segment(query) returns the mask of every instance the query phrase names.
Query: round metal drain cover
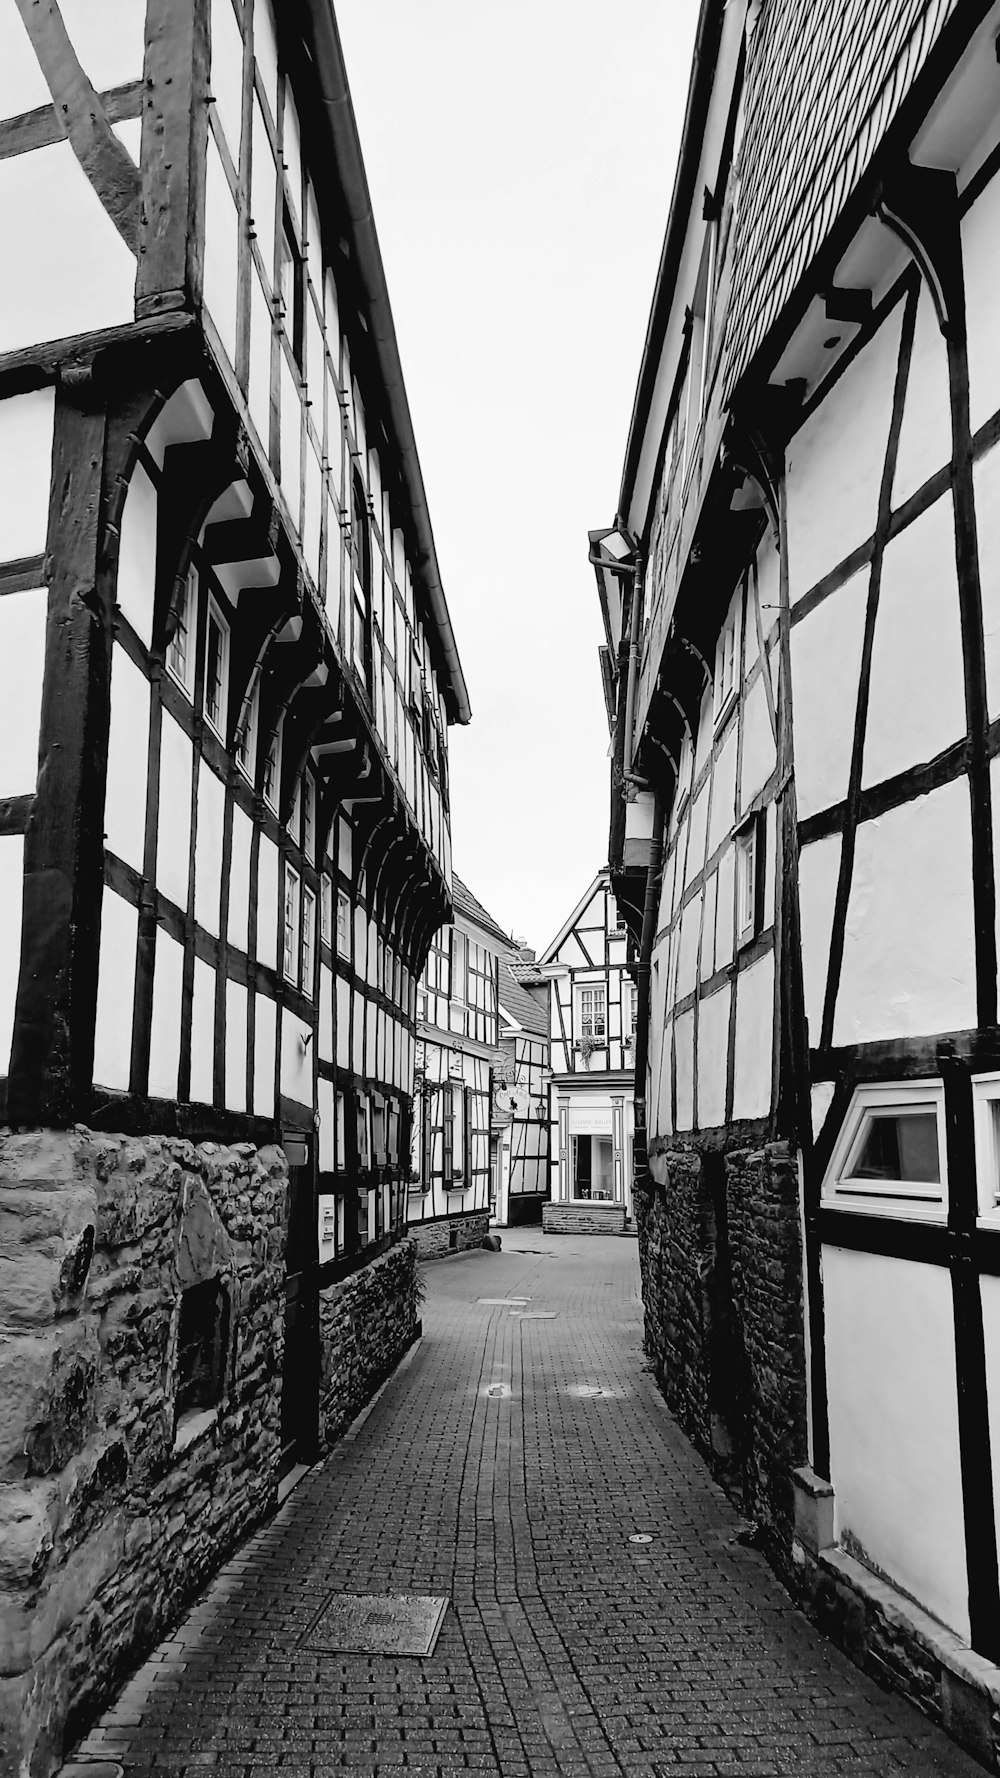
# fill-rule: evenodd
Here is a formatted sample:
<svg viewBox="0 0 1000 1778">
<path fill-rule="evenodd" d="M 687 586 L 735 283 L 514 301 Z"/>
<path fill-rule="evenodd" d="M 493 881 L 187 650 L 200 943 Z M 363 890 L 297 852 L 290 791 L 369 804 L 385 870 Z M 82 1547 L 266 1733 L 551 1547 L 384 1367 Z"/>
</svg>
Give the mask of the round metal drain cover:
<svg viewBox="0 0 1000 1778">
<path fill-rule="evenodd" d="M 634 1545 L 644 1545 L 651 1544 L 653 1540 L 652 1534 L 634 1534 L 630 1535 L 628 1541 Z"/>
</svg>

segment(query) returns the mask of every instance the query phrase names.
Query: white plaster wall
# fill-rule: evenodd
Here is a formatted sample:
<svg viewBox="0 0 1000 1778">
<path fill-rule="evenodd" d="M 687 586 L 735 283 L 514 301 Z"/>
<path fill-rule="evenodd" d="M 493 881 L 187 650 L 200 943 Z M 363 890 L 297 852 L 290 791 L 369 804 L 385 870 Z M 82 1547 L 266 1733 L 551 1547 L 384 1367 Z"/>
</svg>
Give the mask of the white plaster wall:
<svg viewBox="0 0 1000 1778">
<path fill-rule="evenodd" d="M 333 973 L 326 965 L 320 964 L 320 995 L 318 1045 L 318 1054 L 323 1061 L 334 1061 L 334 980 Z"/>
<path fill-rule="evenodd" d="M 338 976 L 336 980 L 336 1067 L 347 1070 L 350 1066 L 350 986 L 344 978 Z"/>
<path fill-rule="evenodd" d="M 256 999 L 254 1053 L 254 1114 L 273 1118 L 275 1110 L 276 1003 L 266 995 L 257 994 Z"/>
<path fill-rule="evenodd" d="M 713 871 L 706 881 L 703 898 L 704 911 L 701 926 L 701 941 L 698 972 L 700 981 L 705 981 L 715 973 L 715 931 L 717 915 L 718 871 Z"/>
<path fill-rule="evenodd" d="M 821 603 L 790 632 L 794 756 L 797 809 L 800 820 L 837 803 L 847 795 L 870 571 L 864 569 Z"/>
<path fill-rule="evenodd" d="M 994 447 L 973 469 L 984 633 L 988 710 L 991 721 L 1000 713 L 1000 451 Z"/>
<path fill-rule="evenodd" d="M 102 902 L 98 989 L 95 1028 L 94 1085 L 102 1088 L 125 1091 L 129 1087 L 137 930 L 137 910 L 106 886 Z"/>
<path fill-rule="evenodd" d="M 250 861 L 253 823 L 238 805 L 234 805 L 231 856 L 228 920 L 228 938 L 230 945 L 244 952 L 248 950 L 248 926 L 250 891 Z"/>
<path fill-rule="evenodd" d="M 318 1081 L 319 1140 L 319 1169 L 323 1172 L 332 1172 L 335 1167 L 335 1099 L 333 1082 L 321 1077 Z"/>
<path fill-rule="evenodd" d="M 50 104 L 50 94 L 28 36 L 23 26 L 14 0 L 0 0 L 0 40 L 3 44 L 3 54 L 0 58 L 0 117 L 10 117 Z"/>
<path fill-rule="evenodd" d="M 362 995 L 356 990 L 352 990 L 351 1060 L 350 1065 L 355 1073 L 360 1075 L 364 1073 L 365 1051 L 365 1002 Z"/>
<path fill-rule="evenodd" d="M 689 820 L 690 824 L 687 848 L 684 882 L 686 887 L 704 867 L 705 857 L 706 829 L 708 812 L 709 784 L 707 780 L 691 804 Z"/>
<path fill-rule="evenodd" d="M 5 493 L 0 505 L 0 563 L 43 553 L 46 548 L 54 419 L 54 390 L 50 387 L 0 400 L 0 483 Z M 4 312 L 0 301 L 0 318 Z"/>
<path fill-rule="evenodd" d="M 738 1119 L 763 1117 L 771 1107 L 774 979 L 774 957 L 769 954 L 739 974 L 736 984 L 736 1008 L 733 1118 Z"/>
<path fill-rule="evenodd" d="M 761 791 L 774 771 L 776 763 L 776 749 L 767 702 L 764 680 L 759 675 L 747 694 L 742 717 L 743 731 L 740 793 L 739 804 L 741 813 L 746 811 L 756 795 Z"/>
<path fill-rule="evenodd" d="M 819 1138 L 834 1096 L 835 1084 L 831 1081 L 819 1081 L 811 1087 L 811 1124 L 814 1143 Z"/>
<path fill-rule="evenodd" d="M 211 0 L 211 63 L 210 84 L 218 115 L 234 167 L 239 168 L 242 119 L 243 73 L 243 41 L 231 0 Z"/>
<path fill-rule="evenodd" d="M 155 579 L 157 520 L 157 497 L 152 482 L 141 464 L 135 464 L 122 516 L 116 597 L 122 612 L 136 633 L 147 647 L 151 646 Z"/>
<path fill-rule="evenodd" d="M 678 969 L 676 985 L 676 998 L 681 999 L 694 989 L 697 977 L 698 941 L 700 922 L 700 899 L 696 896 L 688 903 L 681 916 Z"/>
<path fill-rule="evenodd" d="M 961 222 L 966 304 L 966 318 L 970 383 L 970 418 L 974 432 L 1000 407 L 1000 339 L 996 319 L 996 293 L 1000 279 L 1000 183 L 995 176 Z"/>
<path fill-rule="evenodd" d="M 46 587 L 6 595 L 0 601 L 0 797 L 33 794 L 37 781 L 40 714 L 44 669 L 45 634 L 48 599 Z"/>
<path fill-rule="evenodd" d="M 708 841 L 708 857 L 712 856 L 734 825 L 735 814 L 737 750 L 737 728 L 734 722 L 714 763 Z"/>
<path fill-rule="evenodd" d="M 862 779 L 865 788 L 932 758 L 966 733 L 964 681 L 955 556 L 953 505 L 947 494 L 892 540 L 885 549 L 873 644 L 872 669 Z"/>
<path fill-rule="evenodd" d="M 235 981 L 227 980 L 225 993 L 226 1015 L 225 1059 L 225 1100 L 227 1108 L 235 1112 L 244 1112 L 247 1108 L 248 993 L 246 987 Z"/>
<path fill-rule="evenodd" d="M 702 1130 L 720 1127 L 725 1120 L 729 1015 L 731 991 L 728 983 L 720 990 L 699 1003 L 698 1046 L 698 1124 Z"/>
<path fill-rule="evenodd" d="M 150 1096 L 175 1101 L 177 1096 L 178 1072 L 181 1032 L 181 1007 L 184 948 L 161 928 L 156 934 L 148 1086 Z"/>
<path fill-rule="evenodd" d="M 678 1131 L 690 1130 L 694 1123 L 693 1081 L 694 1041 L 694 1015 L 692 1009 L 677 1018 L 675 1025 L 676 1089 L 676 1126 Z"/>
<path fill-rule="evenodd" d="M 37 343 L 131 321 L 134 316 L 135 261 L 103 207 L 68 143 L 60 142 L 0 161 L 0 203 L 8 265 L 17 266 L 18 276 L 5 279 L 0 308 L 0 352 L 13 351 Z"/>
<path fill-rule="evenodd" d="M 313 1102 L 312 1046 L 310 1041 L 310 1027 L 284 1008 L 281 1021 L 281 1056 L 280 1077 L 282 1094 L 307 1105 Z"/>
<path fill-rule="evenodd" d="M 203 960 L 196 958 L 194 966 L 192 1011 L 190 1100 L 194 1103 L 212 1104 L 214 1096 L 215 1003 L 216 971 Z"/>
<path fill-rule="evenodd" d="M 269 452 L 270 407 L 270 369 L 273 328 L 272 312 L 256 270 L 252 269 L 250 275 L 250 350 L 248 400 L 250 415 L 265 455 Z M 333 530 L 330 535 L 339 538 L 339 531 Z"/>
<path fill-rule="evenodd" d="M 946 343 L 939 329 L 932 299 L 926 284 L 922 281 L 893 483 L 892 502 L 896 508 L 917 491 L 932 474 L 951 461 L 952 447 L 949 380 Z"/>
<path fill-rule="evenodd" d="M 8 1073 L 19 975 L 23 896 L 23 837 L 18 835 L 0 837 L 0 930 L 3 934 L 3 942 L 0 946 L 0 1078 Z"/>
<path fill-rule="evenodd" d="M 835 1489 L 837 1534 L 851 1533 L 879 1567 L 959 1636 L 969 1638 L 968 1597 L 958 1440 L 952 1289 L 948 1269 L 826 1246 L 822 1255 L 832 1480 Z"/>
<path fill-rule="evenodd" d="M 88 77 L 98 93 L 141 78 L 143 71 L 146 0 L 60 0 L 60 11 L 75 51 Z"/>
<path fill-rule="evenodd" d="M 198 798 L 198 813 L 195 852 L 195 887 L 194 908 L 196 921 L 215 937 L 220 933 L 220 917 L 223 834 L 225 798 L 224 787 L 203 758 L 199 763 Z"/>
<path fill-rule="evenodd" d="M 1000 1515 L 1000 1278 L 983 1275 L 980 1281 L 985 1344 L 986 1376 L 994 1502 L 995 1511 Z"/>
<path fill-rule="evenodd" d="M 814 1046 L 819 1042 L 828 971 L 834 906 L 842 846 L 841 835 L 833 835 L 803 847 L 799 858 L 799 900 L 804 999 L 810 1044 Z"/>
<path fill-rule="evenodd" d="M 207 147 L 204 284 L 204 303 L 218 331 L 223 349 L 231 365 L 235 365 L 238 251 L 238 215 L 218 150 L 210 134 Z"/>
<path fill-rule="evenodd" d="M 731 845 L 721 856 L 717 874 L 718 880 L 716 907 L 715 951 L 714 962 L 716 970 L 726 967 L 732 960 L 734 949 L 735 852 Z"/>
<path fill-rule="evenodd" d="M 105 812 L 105 837 L 108 849 L 141 873 L 144 855 L 150 696 L 148 681 L 119 645 L 115 645 L 112 659 L 111 704 Z"/>
<path fill-rule="evenodd" d="M 160 763 L 160 794 L 158 814 L 157 879 L 158 889 L 182 910 L 187 908 L 190 848 L 193 754 L 191 742 L 172 716 L 164 710 L 161 716 Z"/>
<path fill-rule="evenodd" d="M 278 875 L 278 851 L 273 842 L 262 833 L 260 837 L 258 859 L 256 948 L 257 959 L 267 967 L 276 968 L 277 958 Z"/>
<path fill-rule="evenodd" d="M 833 1038 L 837 1045 L 968 1028 L 977 1022 L 971 883 L 971 823 L 968 785 L 964 777 L 859 827 Z"/>
<path fill-rule="evenodd" d="M 866 348 L 858 356 L 788 445 L 786 476 L 789 582 L 793 604 L 875 530 L 880 484 L 891 418 L 901 322 L 901 305 L 896 308 Z"/>
</svg>

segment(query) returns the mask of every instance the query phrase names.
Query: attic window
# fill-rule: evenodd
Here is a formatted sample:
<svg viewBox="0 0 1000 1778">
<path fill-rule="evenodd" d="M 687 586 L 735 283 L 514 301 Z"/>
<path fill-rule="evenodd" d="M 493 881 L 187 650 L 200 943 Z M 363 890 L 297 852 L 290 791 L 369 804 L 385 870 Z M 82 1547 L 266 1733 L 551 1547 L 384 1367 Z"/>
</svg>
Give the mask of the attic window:
<svg viewBox="0 0 1000 1778">
<path fill-rule="evenodd" d="M 224 1388 L 229 1319 L 228 1297 L 220 1279 L 215 1278 L 189 1286 L 181 1295 L 177 1348 L 177 1376 L 175 1396 L 175 1412 L 178 1425 L 187 1417 L 212 1407 L 220 1401 Z"/>
</svg>

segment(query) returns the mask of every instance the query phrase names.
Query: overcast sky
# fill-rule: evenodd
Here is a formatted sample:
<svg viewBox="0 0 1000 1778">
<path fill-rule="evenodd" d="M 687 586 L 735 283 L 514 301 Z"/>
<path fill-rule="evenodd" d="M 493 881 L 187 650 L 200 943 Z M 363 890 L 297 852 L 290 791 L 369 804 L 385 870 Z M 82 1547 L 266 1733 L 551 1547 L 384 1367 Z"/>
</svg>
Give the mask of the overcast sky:
<svg viewBox="0 0 1000 1778">
<path fill-rule="evenodd" d="M 634 392 L 670 196 L 688 80 L 697 8 L 689 0 L 335 0 L 442 574 L 473 709 L 472 725 L 450 730 L 454 868 L 501 925 L 541 949 L 557 933 L 606 858 L 609 808 L 608 733 L 597 656 L 602 630 L 593 571 L 587 564 L 587 532 L 614 519 Z"/>
</svg>

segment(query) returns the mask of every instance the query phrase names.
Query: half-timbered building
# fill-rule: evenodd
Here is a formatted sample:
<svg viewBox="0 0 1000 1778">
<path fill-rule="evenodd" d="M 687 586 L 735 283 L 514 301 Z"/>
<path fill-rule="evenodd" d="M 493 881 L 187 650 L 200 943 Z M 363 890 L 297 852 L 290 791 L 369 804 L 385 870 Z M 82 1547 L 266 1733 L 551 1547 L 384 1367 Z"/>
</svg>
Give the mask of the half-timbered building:
<svg viewBox="0 0 1000 1778">
<path fill-rule="evenodd" d="M 798 0 L 703 1 L 681 155 L 640 374 L 615 525 L 590 536 L 608 637 L 602 665 L 614 727 L 611 880 L 638 944 L 637 1125 L 641 1249 L 649 1347 L 676 1412 L 738 1488 L 777 1556 L 832 1626 L 850 1624 L 854 1652 L 904 1677 L 920 1643 L 921 1700 L 992 1763 L 1000 1639 L 996 1520 L 1000 1503 L 1000 1028 L 997 1010 L 997 764 L 1000 712 L 1000 354 L 995 316 L 1000 210 L 999 7 L 976 0 L 898 0 L 819 10 Z"/>
<path fill-rule="evenodd" d="M 500 959 L 511 942 L 458 876 L 453 877 L 454 919 L 434 934 L 417 994 L 416 1075 L 407 1214 L 409 1228 L 420 1253 L 433 1254 L 479 1246 L 488 1232 L 491 1212 L 491 1123 L 495 1068 L 500 1060 L 498 995 Z"/>
<path fill-rule="evenodd" d="M 415 1333 L 413 1257 L 405 1232 L 418 986 L 430 941 L 451 910 L 446 728 L 470 712 L 441 582 L 331 0 L 60 0 L 0 3 L 0 213 L 8 255 L 0 334 L 0 1084 L 9 1134 L 0 1139 L 0 1391 L 4 1398 L 0 1539 L 6 1547 L 0 1765 L 39 1777 L 59 1761 L 61 1739 L 238 1535 L 272 1503 L 280 1471 L 308 1459 L 351 1417 Z"/>
<path fill-rule="evenodd" d="M 549 1083 L 551 1077 L 549 1035 L 549 983 L 539 970 L 530 948 L 520 943 L 501 960 L 499 983 L 500 1040 L 501 1058 L 494 1085 L 491 1201 L 496 1222 L 504 1227 L 540 1222 L 549 1191 Z"/>
<path fill-rule="evenodd" d="M 548 980 L 550 996 L 550 1201 L 543 1210 L 543 1227 L 559 1232 L 614 1232 L 632 1220 L 633 1052 L 637 992 L 629 971 L 634 946 L 604 870 L 599 872 L 562 928 L 538 958 L 538 971 Z"/>
</svg>

